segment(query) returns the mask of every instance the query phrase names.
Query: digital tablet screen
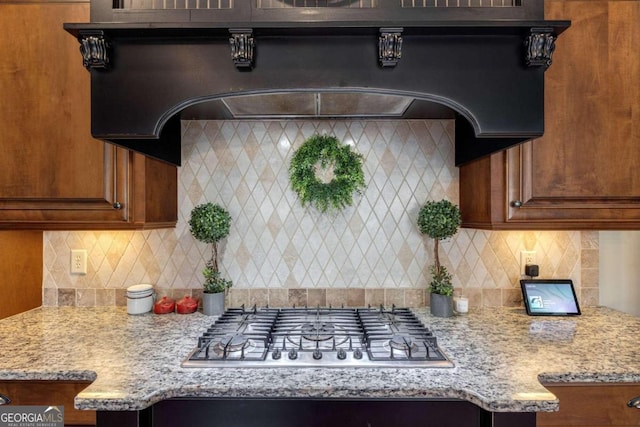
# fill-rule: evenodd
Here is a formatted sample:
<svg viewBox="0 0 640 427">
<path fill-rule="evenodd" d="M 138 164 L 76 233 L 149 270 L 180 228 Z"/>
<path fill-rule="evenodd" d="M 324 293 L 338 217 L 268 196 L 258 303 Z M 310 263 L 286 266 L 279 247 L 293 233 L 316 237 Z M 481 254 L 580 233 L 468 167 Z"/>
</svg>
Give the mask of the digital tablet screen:
<svg viewBox="0 0 640 427">
<path fill-rule="evenodd" d="M 556 315 L 560 316 L 573 315 L 579 315 L 580 311 L 573 284 L 571 280 L 536 280 L 520 280 L 525 307 L 528 315 Z"/>
</svg>

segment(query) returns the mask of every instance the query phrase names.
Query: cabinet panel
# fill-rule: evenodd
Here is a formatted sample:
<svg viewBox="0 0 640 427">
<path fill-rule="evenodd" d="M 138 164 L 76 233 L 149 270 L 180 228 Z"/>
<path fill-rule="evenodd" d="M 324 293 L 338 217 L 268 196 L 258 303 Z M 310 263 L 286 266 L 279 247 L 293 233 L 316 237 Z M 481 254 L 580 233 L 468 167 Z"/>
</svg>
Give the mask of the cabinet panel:
<svg viewBox="0 0 640 427">
<path fill-rule="evenodd" d="M 63 29 L 63 22 L 85 22 L 89 20 L 89 2 L 22 2 L 18 3 L 0 3 L 0 51 L 4 52 L 0 70 L 0 93 L 4 94 L 0 107 L 0 147 L 4 155 L 0 159 L 0 228 L 71 229 L 115 229 L 174 226 L 178 210 L 165 210 L 166 200 L 177 199 L 177 169 L 155 160 L 140 158 L 125 150 L 92 138 L 90 131 L 90 74 L 83 68 L 78 42 Z M 162 182 L 149 184 L 155 192 L 163 191 L 162 196 L 149 201 L 146 189 L 147 173 Z M 162 203 L 156 205 L 154 201 L 161 199 Z M 146 217 L 150 208 L 151 220 Z"/>
<path fill-rule="evenodd" d="M 76 395 L 90 384 L 90 382 L 78 381 L 45 381 L 27 380 L 23 381 L 5 380 L 0 380 L 0 393 L 9 397 L 12 405 L 41 405 L 64 406 L 64 424 L 71 426 L 83 425 L 87 426 L 96 424 L 96 415 L 95 411 L 76 410 L 73 403 Z"/>
<path fill-rule="evenodd" d="M 0 256 L 2 260 L 0 264 L 0 276 L 2 280 L 0 284 L 0 298 L 3 302 L 0 306 L 0 319 L 28 310 L 38 307 L 42 305 L 42 273 L 43 267 L 42 232 L 27 230 L 23 231 L 0 231 Z"/>
<path fill-rule="evenodd" d="M 553 426 L 557 427 L 582 426 L 589 426 L 593 427 L 602 426 L 640 426 L 640 410 L 636 408 L 629 408 L 626 403 L 631 399 L 640 395 L 640 384 L 584 384 L 576 385 L 554 384 L 544 384 L 559 400 L 560 408 L 558 412 L 552 413 L 539 413 L 537 417 L 537 427 Z"/>
<path fill-rule="evenodd" d="M 553 64 L 545 74 L 545 135 L 541 138 L 462 167 L 460 171 L 461 189 L 460 194 L 464 225 L 482 228 L 509 229 L 640 229 L 640 142 L 640 56 L 636 47 L 640 44 L 640 2 L 579 0 L 575 1 L 546 0 L 545 5 L 546 19 L 570 19 L 573 25 L 558 38 Z M 491 167 L 490 172 L 480 172 L 481 167 Z"/>
</svg>

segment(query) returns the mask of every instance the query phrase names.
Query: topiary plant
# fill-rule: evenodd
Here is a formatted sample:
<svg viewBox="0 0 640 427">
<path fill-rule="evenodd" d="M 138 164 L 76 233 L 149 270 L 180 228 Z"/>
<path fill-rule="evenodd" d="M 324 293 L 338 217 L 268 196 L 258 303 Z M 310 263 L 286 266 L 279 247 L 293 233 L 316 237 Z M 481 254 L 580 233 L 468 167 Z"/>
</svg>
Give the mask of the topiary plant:
<svg viewBox="0 0 640 427">
<path fill-rule="evenodd" d="M 221 277 L 218 265 L 218 242 L 228 236 L 230 229 L 231 217 L 227 211 L 219 205 L 211 203 L 206 203 L 194 207 L 191 213 L 189 224 L 191 233 L 197 240 L 211 245 L 212 249 L 212 254 L 211 259 L 207 262 L 203 272 L 205 280 L 203 287 L 205 293 L 217 293 L 222 292 L 232 286 L 232 281 Z"/>
<path fill-rule="evenodd" d="M 461 216 L 459 208 L 447 200 L 442 200 L 437 202 L 429 201 L 422 207 L 419 213 L 417 223 L 421 233 L 435 240 L 434 247 L 434 265 L 429 268 L 432 276 L 432 280 L 428 289 L 432 293 L 448 296 L 452 296 L 454 291 L 452 283 L 452 276 L 448 272 L 445 267 L 440 264 L 439 255 L 439 241 L 453 236 L 457 231 L 461 223 Z"/>
</svg>

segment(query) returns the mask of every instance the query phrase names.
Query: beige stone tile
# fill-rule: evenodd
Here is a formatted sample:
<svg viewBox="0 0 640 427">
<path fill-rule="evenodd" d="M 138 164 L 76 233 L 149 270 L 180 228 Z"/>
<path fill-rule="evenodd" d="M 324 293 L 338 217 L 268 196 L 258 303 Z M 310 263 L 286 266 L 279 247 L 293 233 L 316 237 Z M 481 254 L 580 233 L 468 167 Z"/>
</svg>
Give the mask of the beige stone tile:
<svg viewBox="0 0 640 427">
<path fill-rule="evenodd" d="M 230 288 L 229 291 L 229 306 L 234 308 L 243 306 L 248 307 L 249 305 L 249 290 L 240 288 Z"/>
<path fill-rule="evenodd" d="M 379 306 L 384 304 L 384 300 L 385 294 L 384 289 L 380 288 L 381 289 L 370 289 L 368 287 L 365 291 L 365 306 Z"/>
<path fill-rule="evenodd" d="M 599 249 L 599 231 L 581 231 L 581 249 Z"/>
<path fill-rule="evenodd" d="M 58 306 L 76 306 L 76 289 L 64 288 L 60 288 L 62 289 L 58 289 Z"/>
<path fill-rule="evenodd" d="M 581 252 L 581 268 L 583 269 L 599 268 L 599 250 L 593 249 L 583 249 Z"/>
<path fill-rule="evenodd" d="M 343 288 L 330 288 L 326 290 L 326 294 L 327 306 L 336 307 L 348 306 L 348 290 Z"/>
<path fill-rule="evenodd" d="M 95 289 L 76 289 L 76 305 L 80 307 L 96 307 L 96 294 Z"/>
<path fill-rule="evenodd" d="M 241 211 L 234 214 L 232 233 L 227 241 L 223 261 L 230 271 L 251 271 L 254 288 L 249 289 L 248 305 L 260 302 L 274 306 L 289 306 L 289 294 L 269 293 L 267 286 L 273 282 L 274 259 L 284 260 L 284 266 L 278 264 L 278 286 L 298 290 L 307 287 L 307 303 L 342 305 L 380 304 L 384 304 L 389 271 L 382 271 L 369 282 L 363 296 L 351 288 L 345 297 L 320 291 L 338 282 L 351 283 L 350 276 L 364 277 L 372 267 L 365 261 L 369 256 L 380 257 L 385 246 L 379 239 L 393 232 L 406 236 L 396 255 L 409 284 L 426 284 L 428 280 L 427 266 L 432 262 L 433 241 L 415 232 L 415 215 L 406 204 L 401 206 L 412 217 L 383 217 L 354 210 L 348 215 L 339 215 L 332 224 L 321 218 L 312 218 L 285 195 L 290 193 L 286 165 L 294 149 L 302 143 L 309 130 L 331 132 L 339 125 L 345 140 L 352 139 L 365 158 L 380 158 L 384 169 L 381 185 L 405 189 L 407 183 L 417 182 L 410 191 L 457 199 L 458 171 L 449 160 L 453 150 L 454 120 L 413 120 L 409 121 L 324 122 L 296 121 L 249 122 L 245 131 L 236 133 L 237 124 L 229 121 L 189 121 L 184 138 L 183 165 L 178 173 L 181 186 L 185 191 L 181 200 L 181 215 L 187 214 L 192 206 L 204 199 L 206 178 L 221 173 L 229 179 L 223 185 Z M 209 254 L 206 245 L 195 242 L 183 221 L 174 229 L 133 232 L 87 232 L 45 231 L 45 287 L 69 289 L 115 289 L 114 304 L 126 305 L 122 289 L 137 282 L 149 282 L 171 289 L 171 296 L 177 300 L 186 294 L 181 290 L 202 287 L 201 269 Z M 550 277 L 575 277 L 581 273 L 582 287 L 597 287 L 598 231 L 483 231 L 462 229 L 451 241 L 441 246 L 442 261 L 455 275 L 453 281 L 474 290 L 468 295 L 471 307 L 492 303 L 514 303 L 508 292 L 498 298 L 483 294 L 479 289 L 510 289 L 518 278 L 519 250 L 536 248 L 543 275 Z M 89 250 L 90 274 L 80 277 L 70 275 L 68 258 L 70 247 Z M 298 283 L 309 278 L 308 272 L 345 263 L 326 254 L 348 258 L 350 267 L 338 270 L 336 279 L 323 274 L 318 283 Z M 426 166 L 446 177 L 425 182 L 417 174 Z M 404 288 L 404 306 L 417 304 L 420 299 L 414 288 Z M 42 295 L 46 304 L 60 304 L 58 291 Z M 411 202 L 413 196 L 403 199 L 400 191 L 393 193 L 393 204 Z M 332 247 L 336 240 L 356 243 L 345 246 L 346 253 Z M 373 197 L 388 206 L 392 203 L 378 192 Z M 400 300 L 395 288 L 391 288 L 387 300 Z M 391 173 L 402 162 L 403 174 Z M 378 239 L 371 231 L 385 229 Z M 245 277 L 229 277 L 240 284 Z M 408 153 L 412 150 L 408 159 L 403 159 L 400 153 Z M 429 304 L 426 291 L 422 303 Z M 96 291 L 96 303 L 103 298 Z M 411 233 L 405 229 L 410 222 Z"/>
<path fill-rule="evenodd" d="M 122 307 L 127 305 L 126 290 L 127 289 L 115 289 L 115 302 L 116 306 L 118 306 Z"/>
<path fill-rule="evenodd" d="M 592 288 L 599 288 L 599 269 L 581 269 L 581 276 L 580 283 L 581 287 Z"/>
<path fill-rule="evenodd" d="M 365 288 L 349 288 L 347 294 L 347 306 L 352 307 L 361 307 L 365 306 Z"/>
<path fill-rule="evenodd" d="M 308 289 L 307 291 L 308 307 L 323 307 L 327 306 L 327 300 L 326 295 L 327 289 Z"/>
<path fill-rule="evenodd" d="M 596 288 L 582 288 L 580 291 L 580 307 L 593 307 L 599 305 L 599 290 Z"/>
<path fill-rule="evenodd" d="M 171 294 L 172 298 L 176 300 L 177 301 L 185 297 L 186 296 L 192 296 L 192 289 L 182 288 L 173 288 Z M 201 287 L 200 290 L 202 291 Z"/>
<path fill-rule="evenodd" d="M 44 288 L 43 291 L 43 305 L 45 306 L 54 307 L 58 305 L 58 289 L 54 288 Z"/>
<path fill-rule="evenodd" d="M 502 302 L 502 289 L 483 289 L 482 291 L 483 307 L 500 307 Z"/>
<path fill-rule="evenodd" d="M 482 307 L 482 299 L 483 301 L 482 294 L 483 290 L 480 288 L 465 288 L 461 294 L 469 299 L 469 308 L 478 308 Z"/>
<path fill-rule="evenodd" d="M 522 304 L 522 293 L 520 289 L 502 289 L 502 301 L 501 305 L 504 307 L 520 307 Z"/>
<path fill-rule="evenodd" d="M 283 307 L 288 307 L 288 289 L 278 288 L 269 288 L 269 306 L 274 308 Z"/>
<path fill-rule="evenodd" d="M 198 306 L 201 307 L 202 305 L 203 294 L 204 292 L 202 288 L 198 288 L 200 289 L 192 289 L 190 293 L 191 297 L 198 300 Z M 229 307 L 228 295 L 228 291 L 225 300 L 225 307 Z M 183 296 L 181 298 L 185 296 L 183 294 Z"/>
<path fill-rule="evenodd" d="M 255 289 L 249 289 L 249 308 L 254 306 L 259 307 L 265 307 L 269 305 L 269 290 L 265 288 L 259 288 Z"/>
<path fill-rule="evenodd" d="M 302 307 L 307 306 L 307 289 L 288 289 L 288 307 Z"/>
<path fill-rule="evenodd" d="M 408 307 L 414 308 L 421 307 L 425 307 L 425 297 L 426 289 L 404 289 L 405 306 Z"/>
<path fill-rule="evenodd" d="M 389 307 L 393 305 L 397 307 L 404 307 L 405 305 L 404 293 L 404 289 L 397 289 L 385 288 L 385 306 Z"/>
<path fill-rule="evenodd" d="M 115 289 L 96 289 L 96 293 L 95 297 L 96 301 L 96 306 L 115 306 Z"/>
<path fill-rule="evenodd" d="M 155 288 L 156 298 L 158 300 L 165 296 L 169 298 L 173 298 L 172 294 L 173 290 L 174 289 L 161 287 L 157 287 Z"/>
</svg>

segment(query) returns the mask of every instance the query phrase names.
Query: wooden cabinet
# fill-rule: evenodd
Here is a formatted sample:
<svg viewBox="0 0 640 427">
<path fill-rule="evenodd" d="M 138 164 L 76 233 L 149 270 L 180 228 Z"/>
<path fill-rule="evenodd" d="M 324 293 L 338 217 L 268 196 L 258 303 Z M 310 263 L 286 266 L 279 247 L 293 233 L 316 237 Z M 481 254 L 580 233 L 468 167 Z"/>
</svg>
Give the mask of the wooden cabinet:
<svg viewBox="0 0 640 427">
<path fill-rule="evenodd" d="M 92 426 L 96 424 L 96 415 L 95 411 L 78 410 L 74 408 L 74 399 L 76 395 L 90 384 L 90 382 L 82 381 L 46 381 L 26 380 L 22 381 L 14 380 L 0 380 L 0 393 L 11 399 L 11 405 L 33 405 L 64 406 L 64 424 L 71 426 Z"/>
<path fill-rule="evenodd" d="M 627 402 L 631 399 L 640 395 L 640 384 L 545 384 L 548 389 L 558 397 L 560 408 L 558 412 L 550 413 L 538 413 L 537 418 L 537 427 L 543 427 L 551 426 L 560 427 L 581 426 L 585 427 L 624 426 L 640 427 L 640 409 L 627 407 Z"/>
<path fill-rule="evenodd" d="M 174 226 L 177 219 L 177 167 L 139 155 L 92 138 L 90 131 L 90 73 L 83 68 L 78 42 L 63 29 L 64 22 L 87 22 L 89 18 L 89 2 L 58 2 L 0 2 L 0 92 L 2 96 L 0 107 L 0 228 L 69 229 L 119 229 Z"/>
<path fill-rule="evenodd" d="M 493 229 L 640 229 L 640 50 L 640 2 L 595 0 L 546 0 L 545 5 L 545 19 L 570 19 L 573 25 L 558 38 L 553 63 L 545 74 L 545 135 L 541 138 L 465 165 L 460 167 L 460 203 L 464 227 Z"/>
<path fill-rule="evenodd" d="M 0 298 L 3 302 L 0 306 L 0 319 L 5 318 L 42 305 L 43 249 L 42 243 L 43 239 L 42 232 L 30 230 L 12 231 L 0 231 L 0 275 L 2 279 L 0 286 Z M 19 252 L 15 248 L 20 248 Z"/>
</svg>

